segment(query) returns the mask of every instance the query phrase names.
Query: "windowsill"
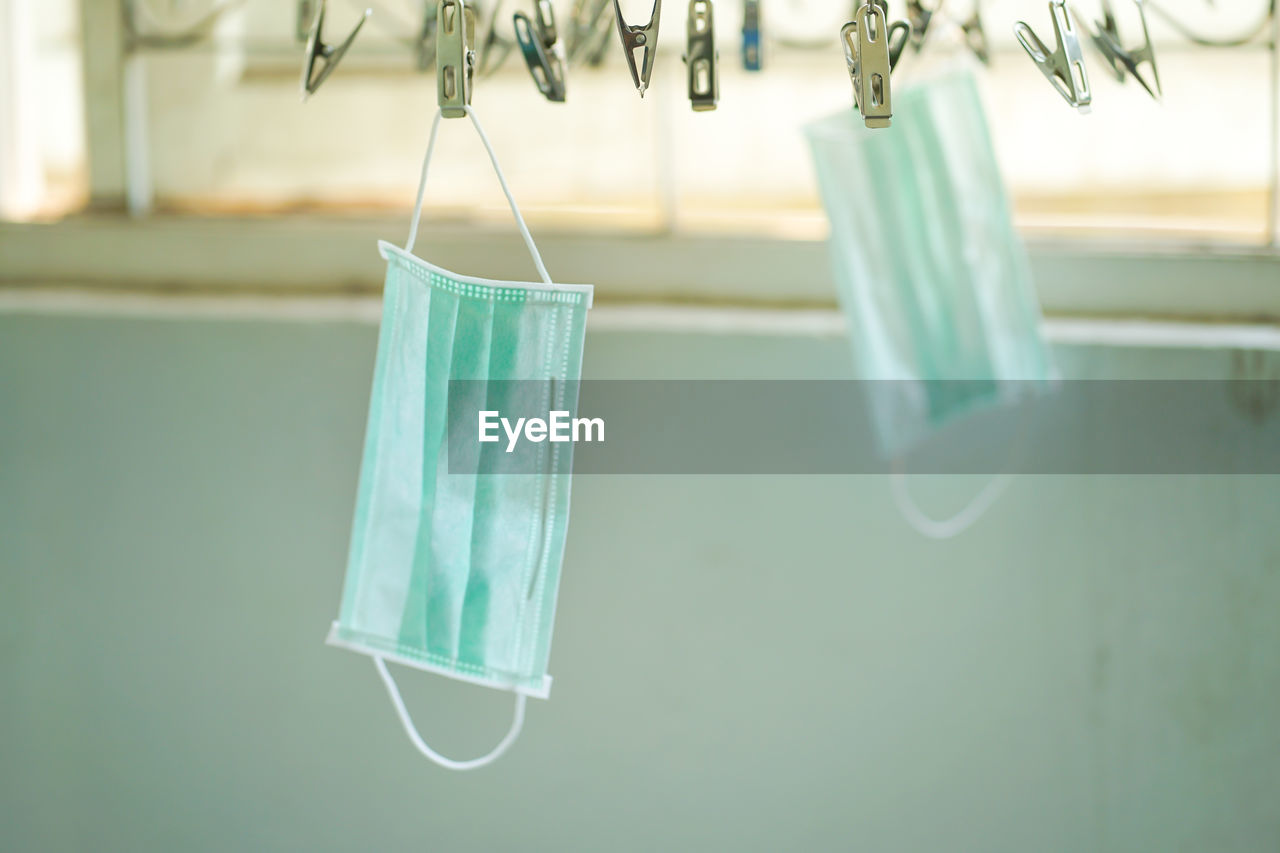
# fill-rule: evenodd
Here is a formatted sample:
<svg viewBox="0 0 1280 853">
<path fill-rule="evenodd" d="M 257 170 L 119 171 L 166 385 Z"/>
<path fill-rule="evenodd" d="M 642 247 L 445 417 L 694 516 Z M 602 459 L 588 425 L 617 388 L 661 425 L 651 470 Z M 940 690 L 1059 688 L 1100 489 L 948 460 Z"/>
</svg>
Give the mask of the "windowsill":
<svg viewBox="0 0 1280 853">
<path fill-rule="evenodd" d="M 399 240 L 407 228 L 402 216 L 281 218 L 166 216 L 136 221 L 120 215 L 88 214 L 52 224 L 0 224 L 0 287 L 74 289 L 83 291 L 263 295 L 377 295 L 384 267 L 375 247 L 377 239 Z M 596 283 L 598 304 L 654 303 L 751 308 L 832 308 L 835 301 L 823 240 L 660 234 L 578 234 L 534 229 L 548 268 L 558 280 Z M 1156 318 L 1215 322 L 1280 323 L 1280 255 L 1271 249 L 1208 244 L 1077 241 L 1029 237 L 1029 250 L 1041 303 L 1050 317 Z M 428 223 L 417 249 L 441 266 L 485 277 L 521 280 L 532 276 L 532 266 L 515 231 L 484 226 Z"/>
<path fill-rule="evenodd" d="M 383 313 L 379 295 L 285 295 L 107 291 L 45 287 L 8 289 L 0 285 L 0 318 L 7 314 L 133 319 L 300 323 L 348 323 L 377 326 Z M 625 333 L 839 340 L 848 334 L 846 319 L 836 308 L 734 307 L 661 303 L 597 304 L 588 315 L 588 332 L 593 335 Z M 1049 317 L 1042 325 L 1044 336 L 1055 345 L 1087 347 L 1280 351 L 1280 325 L 1169 320 Z"/>
</svg>

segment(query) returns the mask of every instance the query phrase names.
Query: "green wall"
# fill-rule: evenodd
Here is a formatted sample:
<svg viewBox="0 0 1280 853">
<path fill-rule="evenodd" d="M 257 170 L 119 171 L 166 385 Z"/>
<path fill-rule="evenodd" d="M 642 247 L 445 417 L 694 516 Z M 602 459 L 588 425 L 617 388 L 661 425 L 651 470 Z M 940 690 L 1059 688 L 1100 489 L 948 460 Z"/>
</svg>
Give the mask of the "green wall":
<svg viewBox="0 0 1280 853">
<path fill-rule="evenodd" d="M 350 323 L 137 319 L 0 314 L 0 849 L 21 851 L 472 850 L 1277 851 L 1280 843 L 1280 479 L 1269 477 L 1023 477 L 973 530 L 949 543 L 921 539 L 898 516 L 883 478 L 579 477 L 552 657 L 553 698 L 531 704 L 523 737 L 495 767 L 457 775 L 428 764 L 407 743 L 369 660 L 322 644 L 339 598 L 375 338 L 372 326 Z M 587 362 L 592 376 L 842 376 L 848 370 L 841 339 L 601 332 L 589 336 Z M 406 674 L 402 681 L 424 734 L 446 754 L 479 754 L 506 731 L 509 697 L 424 674 Z M 1073 376 L 1228 376 L 1228 352 L 1099 349 L 1062 352 Z M 956 506 L 976 483 L 955 479 L 919 484 L 922 503 Z"/>
</svg>

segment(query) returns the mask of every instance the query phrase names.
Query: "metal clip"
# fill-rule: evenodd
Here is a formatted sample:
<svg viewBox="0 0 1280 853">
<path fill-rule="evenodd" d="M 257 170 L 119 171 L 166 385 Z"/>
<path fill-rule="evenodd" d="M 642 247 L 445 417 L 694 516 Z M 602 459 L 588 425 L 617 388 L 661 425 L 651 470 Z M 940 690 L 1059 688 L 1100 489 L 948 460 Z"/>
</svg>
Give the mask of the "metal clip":
<svg viewBox="0 0 1280 853">
<path fill-rule="evenodd" d="M 744 0 L 744 9 L 742 33 L 742 59 L 744 69 L 748 71 L 758 71 L 762 69 L 760 0 Z"/>
<path fill-rule="evenodd" d="M 1088 18 L 1080 13 L 1073 3 L 1070 9 L 1074 15 L 1085 20 L 1086 24 L 1085 30 L 1090 36 L 1093 43 L 1107 64 L 1117 82 L 1123 82 L 1125 75 L 1124 67 L 1115 62 L 1113 56 L 1100 44 L 1100 37 L 1104 32 L 1112 36 L 1117 43 L 1119 39 L 1117 18 L 1109 0 L 1100 0 L 1102 18 L 1094 21 L 1095 33 L 1090 33 L 1087 24 Z"/>
<path fill-rule="evenodd" d="M 960 24 L 965 43 L 968 47 L 984 65 L 989 65 L 991 60 L 990 47 L 989 42 L 981 16 L 981 0 L 974 0 L 970 16 Z"/>
<path fill-rule="evenodd" d="M 718 54 L 714 40 L 713 0 L 690 0 L 688 11 L 687 32 L 687 49 L 684 57 L 687 67 L 688 96 L 694 111 L 707 111 L 716 109 L 719 95 L 718 76 Z"/>
<path fill-rule="evenodd" d="M 557 32 L 553 9 L 550 0 L 536 0 L 535 11 L 537 17 L 535 22 L 523 12 L 513 14 L 513 24 L 517 40 L 526 64 L 539 90 L 551 102 L 565 102 L 565 83 L 564 62 Z"/>
<path fill-rule="evenodd" d="M 575 0 L 573 7 L 568 47 L 568 59 L 572 63 L 580 60 L 591 66 L 598 66 L 602 62 L 614 28 L 612 17 L 609 13 L 610 0 Z"/>
<path fill-rule="evenodd" d="M 319 0 L 315 7 L 314 16 L 307 39 L 301 82 L 301 97 L 303 101 L 317 90 L 337 66 L 348 50 L 362 27 L 371 14 L 371 10 L 367 9 L 345 40 L 338 46 L 329 45 L 323 41 L 322 35 L 325 7 L 324 0 Z M 322 66 L 317 70 L 317 62 L 323 62 Z"/>
<path fill-rule="evenodd" d="M 437 31 L 436 63 L 437 73 L 437 101 L 444 118 L 464 117 L 471 102 L 472 85 L 476 62 L 475 52 L 473 47 L 475 38 L 475 14 L 462 0 L 439 0 L 437 11 Z"/>
<path fill-rule="evenodd" d="M 907 20 L 911 27 L 910 42 L 916 53 L 921 50 L 933 17 L 941 8 L 943 0 L 935 0 L 932 8 L 928 8 L 919 0 L 906 0 Z"/>
<path fill-rule="evenodd" d="M 877 2 L 869 2 L 859 9 L 855 20 L 844 25 L 841 30 L 841 39 L 850 76 L 853 86 L 855 103 L 869 128 L 889 127 L 892 115 L 891 100 L 891 72 L 896 65 L 910 36 L 910 24 L 902 20 L 889 25 L 883 8 Z"/>
<path fill-rule="evenodd" d="M 1091 94 L 1079 39 L 1065 0 L 1049 0 L 1049 6 L 1056 38 L 1056 48 L 1051 52 L 1026 22 L 1018 21 L 1014 27 L 1015 35 L 1021 45 L 1047 79 L 1069 104 L 1085 114 L 1090 110 Z"/>
<path fill-rule="evenodd" d="M 1122 46 L 1116 17 L 1109 0 L 1102 0 L 1103 20 L 1095 21 L 1094 32 L 1090 33 L 1091 41 L 1118 81 L 1123 83 L 1128 73 L 1154 98 L 1158 100 L 1163 96 L 1154 49 L 1147 23 L 1144 0 L 1134 0 L 1142 26 L 1144 42 L 1141 47 L 1127 49 Z M 1145 79 L 1139 68 L 1145 63 L 1151 67 L 1151 84 Z"/>
<path fill-rule="evenodd" d="M 656 51 L 661 7 L 661 0 L 654 0 L 649 21 L 643 26 L 627 24 L 621 12 L 618 0 L 613 0 L 617 28 L 634 84 L 642 98 L 649 85 Z M 638 70 L 635 58 L 635 50 L 644 49 L 641 66 Z"/>
<path fill-rule="evenodd" d="M 904 52 L 911 39 L 912 31 L 910 21 L 898 21 L 888 26 L 889 34 L 888 40 L 890 68 L 891 72 L 895 71 Z M 883 13 L 887 22 L 889 13 L 889 5 L 888 0 L 869 0 L 870 4 L 879 8 Z"/>
<path fill-rule="evenodd" d="M 476 5 L 483 23 L 480 28 L 482 33 L 479 39 L 477 52 L 478 56 L 477 73 L 481 76 L 488 76 L 497 70 L 509 57 L 515 46 L 514 41 L 499 34 L 497 27 L 498 17 L 503 0 L 493 0 L 492 4 L 487 4 L 483 7 Z"/>
<path fill-rule="evenodd" d="M 319 0 L 296 0 L 295 35 L 297 41 L 305 44 L 309 38 Z"/>
<path fill-rule="evenodd" d="M 423 5 L 421 24 L 418 31 L 418 36 L 414 43 L 414 48 L 417 70 L 423 73 L 435 67 L 437 19 L 438 8 L 429 2 Z"/>
</svg>

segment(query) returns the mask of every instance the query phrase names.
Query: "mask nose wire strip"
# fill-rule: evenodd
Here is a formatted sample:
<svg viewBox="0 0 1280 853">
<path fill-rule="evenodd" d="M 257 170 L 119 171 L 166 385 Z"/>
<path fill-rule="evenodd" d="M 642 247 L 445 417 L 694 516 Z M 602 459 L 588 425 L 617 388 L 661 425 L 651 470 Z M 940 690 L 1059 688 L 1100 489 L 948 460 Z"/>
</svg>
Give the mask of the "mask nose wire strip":
<svg viewBox="0 0 1280 853">
<path fill-rule="evenodd" d="M 485 148 L 511 210 L 518 228 L 532 258 L 543 283 L 550 285 L 552 281 L 544 265 L 543 261 L 511 192 L 488 137 L 480 124 L 472 107 L 468 105 L 465 110 Z M 433 122 L 428 145 L 421 172 L 420 180 L 413 212 L 410 231 L 405 250 L 412 254 L 418 232 L 428 173 L 428 168 L 432 158 L 442 116 L 442 112 L 438 109 Z"/>
<path fill-rule="evenodd" d="M 940 520 L 929 517 L 916 504 L 907 486 L 906 475 L 901 468 L 901 460 L 895 458 L 890 475 L 892 492 L 895 503 L 903 517 L 919 534 L 935 539 L 950 539 L 962 533 L 979 520 L 999 498 L 1012 482 L 1012 475 L 1006 472 L 999 473 L 989 480 L 965 507 L 949 518 Z"/>
<path fill-rule="evenodd" d="M 523 725 L 527 696 L 517 693 L 515 699 L 514 717 L 510 729 L 494 749 L 484 756 L 467 760 L 457 760 L 446 757 L 433 750 L 420 736 L 408 712 L 396 683 L 381 657 L 373 657 L 374 664 L 387 689 L 396 712 L 407 734 L 414 745 L 424 756 L 439 765 L 451 770 L 462 771 L 480 768 L 491 763 L 505 753 L 518 737 Z"/>
</svg>

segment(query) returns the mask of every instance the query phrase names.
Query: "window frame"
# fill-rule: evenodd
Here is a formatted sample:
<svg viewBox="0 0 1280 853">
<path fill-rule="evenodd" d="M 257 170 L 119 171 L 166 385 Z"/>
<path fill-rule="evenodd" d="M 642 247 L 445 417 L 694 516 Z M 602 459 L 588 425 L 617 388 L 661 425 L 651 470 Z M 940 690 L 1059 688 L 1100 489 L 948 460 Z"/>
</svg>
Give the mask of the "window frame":
<svg viewBox="0 0 1280 853">
<path fill-rule="evenodd" d="M 375 248 L 378 239 L 402 242 L 407 225 L 402 217 L 142 217 L 98 213 L 72 217 L 53 224 L 0 224 L 0 286 L 82 288 L 110 291 L 298 295 L 376 295 L 381 289 L 384 268 Z M 534 231 L 548 268 L 557 280 L 596 284 L 598 302 L 618 304 L 650 303 L 767 308 L 831 308 L 837 302 L 825 241 L 651 234 L 583 234 Z M 1280 253 L 1269 247 L 1248 248 L 1195 244 L 1108 244 L 1029 240 L 1028 249 L 1042 309 L 1054 317 L 1159 318 L 1203 322 L 1280 322 Z M 417 249 L 444 267 L 499 279 L 528 280 L 534 277 L 532 264 L 516 230 L 443 223 L 425 223 Z"/>
</svg>

